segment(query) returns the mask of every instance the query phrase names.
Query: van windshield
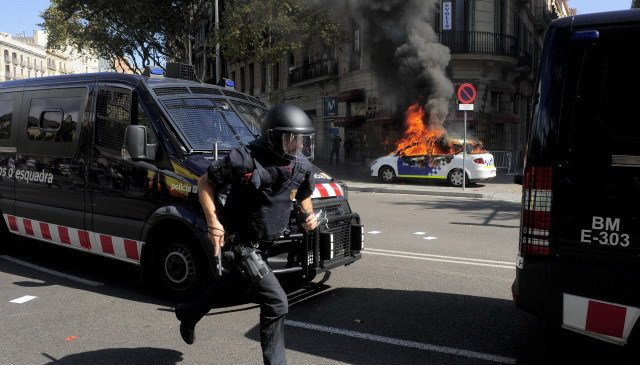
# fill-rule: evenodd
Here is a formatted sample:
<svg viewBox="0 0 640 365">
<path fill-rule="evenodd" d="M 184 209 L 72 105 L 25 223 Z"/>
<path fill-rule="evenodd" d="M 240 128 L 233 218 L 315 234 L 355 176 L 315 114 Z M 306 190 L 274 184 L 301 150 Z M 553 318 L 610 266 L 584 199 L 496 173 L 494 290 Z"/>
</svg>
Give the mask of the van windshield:
<svg viewBox="0 0 640 365">
<path fill-rule="evenodd" d="M 230 106 L 227 101 L 211 98 L 177 98 L 160 101 L 167 111 L 174 125 L 190 146 L 192 151 L 212 151 L 216 142 L 219 150 L 229 150 L 242 144 L 247 144 L 255 139 L 255 135 Z"/>
</svg>

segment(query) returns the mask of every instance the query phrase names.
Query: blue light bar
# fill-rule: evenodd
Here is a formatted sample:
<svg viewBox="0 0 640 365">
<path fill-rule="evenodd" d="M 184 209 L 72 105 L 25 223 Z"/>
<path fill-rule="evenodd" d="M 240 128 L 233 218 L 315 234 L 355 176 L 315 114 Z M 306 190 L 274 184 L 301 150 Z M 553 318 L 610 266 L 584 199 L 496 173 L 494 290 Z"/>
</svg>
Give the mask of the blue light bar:
<svg viewBox="0 0 640 365">
<path fill-rule="evenodd" d="M 224 79 L 225 81 L 225 86 L 230 88 L 234 88 L 235 87 L 235 83 L 234 80 L 228 79 Z"/>
<path fill-rule="evenodd" d="M 572 36 L 572 40 L 579 41 L 586 41 L 595 40 L 599 38 L 599 31 L 595 30 L 584 30 L 582 31 L 577 31 L 573 32 Z"/>
<path fill-rule="evenodd" d="M 151 75 L 164 75 L 164 72 L 161 67 L 157 66 L 151 66 L 149 70 Z"/>
</svg>

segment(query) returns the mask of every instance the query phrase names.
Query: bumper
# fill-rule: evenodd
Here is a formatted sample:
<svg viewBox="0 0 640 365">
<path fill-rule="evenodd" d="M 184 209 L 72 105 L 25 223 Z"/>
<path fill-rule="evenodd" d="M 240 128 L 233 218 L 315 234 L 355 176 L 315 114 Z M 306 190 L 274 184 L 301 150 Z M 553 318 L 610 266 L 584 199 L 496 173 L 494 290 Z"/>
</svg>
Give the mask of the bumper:
<svg viewBox="0 0 640 365">
<path fill-rule="evenodd" d="M 514 302 L 517 307 L 529 313 L 558 325 L 562 325 L 562 318 L 563 294 L 555 290 L 552 283 L 551 265 L 551 261 L 539 261 L 531 259 L 525 259 L 523 266 L 527 269 L 516 268 L 516 277 L 512 285 L 512 294 Z"/>
<path fill-rule="evenodd" d="M 497 172 L 498 171 L 494 168 L 481 168 L 483 169 L 478 169 L 472 172 L 474 177 L 470 180 L 478 181 L 482 181 L 497 177 L 496 176 Z"/>
</svg>

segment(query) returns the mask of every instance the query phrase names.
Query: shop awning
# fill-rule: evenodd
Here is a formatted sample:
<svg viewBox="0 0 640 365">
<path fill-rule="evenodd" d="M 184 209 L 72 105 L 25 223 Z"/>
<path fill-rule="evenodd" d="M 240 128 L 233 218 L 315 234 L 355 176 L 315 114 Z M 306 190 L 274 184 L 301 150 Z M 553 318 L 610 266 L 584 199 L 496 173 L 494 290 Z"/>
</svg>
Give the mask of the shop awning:
<svg viewBox="0 0 640 365">
<path fill-rule="evenodd" d="M 339 92 L 338 95 L 338 101 L 341 102 L 356 102 L 365 101 L 365 90 L 363 89 L 350 89 L 352 90 L 347 90 Z"/>
<path fill-rule="evenodd" d="M 333 120 L 334 127 L 357 127 L 361 125 L 366 120 L 364 116 L 352 116 L 348 117 L 338 117 Z"/>
</svg>

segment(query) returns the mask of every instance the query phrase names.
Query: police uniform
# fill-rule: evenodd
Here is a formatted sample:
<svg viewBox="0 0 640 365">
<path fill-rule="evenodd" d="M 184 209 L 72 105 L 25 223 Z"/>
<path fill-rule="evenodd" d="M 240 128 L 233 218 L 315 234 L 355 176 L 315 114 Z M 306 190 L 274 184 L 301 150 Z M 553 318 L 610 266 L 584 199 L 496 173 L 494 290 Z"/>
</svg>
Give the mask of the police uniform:
<svg viewBox="0 0 640 365">
<path fill-rule="evenodd" d="M 239 147 L 230 151 L 228 156 L 215 162 L 208 168 L 207 176 L 216 193 L 230 185 L 230 190 L 225 204 L 219 217 L 228 235 L 233 235 L 231 246 L 241 246 L 245 249 L 253 250 L 262 242 L 268 242 L 282 235 L 287 228 L 292 208 L 292 200 L 304 200 L 312 195 L 314 183 L 310 162 L 304 160 L 292 161 L 284 160 L 271 152 L 263 140 L 258 139 L 247 146 Z M 250 286 L 249 291 L 255 301 L 260 304 L 260 335 L 264 364 L 285 364 L 284 317 L 288 312 L 288 304 L 287 297 L 274 274 L 268 268 L 268 273 L 256 281 L 244 276 L 245 283 Z M 175 312 L 180 320 L 190 320 L 195 323 L 201 319 L 216 302 L 216 288 L 211 287 L 198 299 L 181 307 Z M 224 255 L 225 266 L 236 272 L 243 270 L 237 250 L 233 248 Z"/>
</svg>

